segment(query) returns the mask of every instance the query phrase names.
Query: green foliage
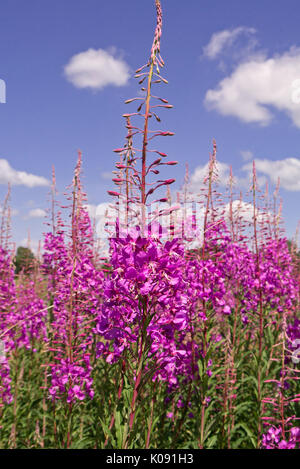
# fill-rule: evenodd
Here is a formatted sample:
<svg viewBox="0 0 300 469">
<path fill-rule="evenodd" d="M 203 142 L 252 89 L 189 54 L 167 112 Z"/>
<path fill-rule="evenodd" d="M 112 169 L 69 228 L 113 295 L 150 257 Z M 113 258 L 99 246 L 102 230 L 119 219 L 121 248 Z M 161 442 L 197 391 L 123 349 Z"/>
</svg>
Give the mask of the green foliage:
<svg viewBox="0 0 300 469">
<path fill-rule="evenodd" d="M 20 246 L 17 250 L 14 262 L 15 266 L 15 273 L 18 274 L 22 271 L 27 274 L 28 273 L 32 271 L 34 263 L 35 258 L 33 253 L 32 252 L 29 248 Z"/>
<path fill-rule="evenodd" d="M 41 344 L 36 351 L 20 349 L 12 355 L 10 361 L 14 402 L 1 408 L 0 448 L 66 448 L 66 436 L 68 428 L 71 432 L 70 448 L 101 449 L 123 448 L 126 442 L 128 448 L 145 448 L 149 436 L 149 448 L 190 449 L 204 448 L 209 449 L 227 448 L 236 449 L 259 448 L 258 428 L 261 417 L 261 404 L 258 400 L 258 369 L 262 385 L 262 396 L 276 396 L 276 384 L 265 380 L 280 379 L 281 361 L 269 359 L 280 355 L 280 329 L 264 327 L 263 352 L 260 358 L 254 341 L 249 343 L 250 329 L 245 328 L 236 347 L 232 349 L 234 323 L 230 317 L 227 324 L 229 328 L 219 342 L 210 341 L 206 356 L 198 360 L 198 377 L 191 385 L 180 382 L 177 390 L 169 391 L 166 383 L 146 380 L 140 389 L 133 428 L 130 433 L 128 424 L 134 383 L 131 369 L 123 369 L 121 363 L 109 364 L 101 360 L 96 360 L 93 372 L 95 395 L 93 399 L 80 402 L 72 407 L 72 418 L 69 419 L 68 410 L 61 401 L 52 402 L 45 387 L 49 379 L 49 368 L 44 367 L 45 348 Z M 299 392 L 297 382 L 292 382 L 286 392 L 286 399 Z M 265 405 L 264 415 L 271 417 L 274 409 Z M 209 337 L 214 329 L 214 323 L 210 322 L 208 331 L 201 331 Z M 290 416 L 297 414 L 296 403 L 287 411 Z M 235 372 L 230 375 L 232 383 L 227 378 L 229 370 Z M 209 368 L 209 358 L 213 362 Z M 265 319 L 269 316 L 266 310 Z"/>
</svg>

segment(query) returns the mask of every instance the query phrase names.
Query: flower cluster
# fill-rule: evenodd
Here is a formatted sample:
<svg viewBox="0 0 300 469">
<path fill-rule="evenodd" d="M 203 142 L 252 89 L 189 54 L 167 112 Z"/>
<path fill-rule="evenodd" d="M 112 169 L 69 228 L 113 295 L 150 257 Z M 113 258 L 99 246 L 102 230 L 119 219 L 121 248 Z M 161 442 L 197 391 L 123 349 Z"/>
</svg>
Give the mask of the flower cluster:
<svg viewBox="0 0 300 469">
<path fill-rule="evenodd" d="M 262 449 L 294 449 L 299 448 L 300 440 L 300 428 L 296 427 L 291 427 L 289 434 L 289 440 L 282 438 L 282 429 L 277 427 L 271 426 L 268 430 L 266 434 L 263 435 L 262 442 Z"/>
<path fill-rule="evenodd" d="M 185 276 L 184 252 L 182 244 L 176 239 L 163 243 L 156 238 L 150 236 L 146 238 L 139 235 L 139 231 L 134 230 L 125 238 L 111 239 L 111 263 L 113 270 L 112 274 L 104 283 L 103 304 L 98 316 L 96 332 L 104 339 L 98 345 L 98 356 L 104 355 L 107 362 L 115 362 L 128 349 L 139 340 L 141 332 L 145 333 L 149 356 L 155 361 L 157 370 L 155 374 L 159 379 L 168 380 L 172 383 L 176 383 L 178 374 L 183 373 L 190 361 L 190 345 L 187 339 L 189 331 L 189 301 Z"/>
<path fill-rule="evenodd" d="M 72 403 L 77 400 L 81 401 L 88 397 L 92 399 L 94 395 L 94 392 L 92 386 L 91 372 L 92 368 L 90 364 L 90 356 L 86 354 L 81 358 L 84 366 L 80 366 L 78 360 L 76 364 L 74 364 L 62 359 L 59 366 L 52 367 L 51 381 L 51 385 L 49 388 L 49 393 L 52 399 L 56 399 L 66 394 L 66 403 Z"/>
<path fill-rule="evenodd" d="M 0 248 L 0 295 L 1 299 L 0 308 L 0 338 L 3 350 L 0 358 L 1 362 L 0 373 L 0 401 L 10 402 L 12 398 L 10 385 L 11 381 L 10 374 L 9 356 L 15 349 L 22 348 L 30 349 L 36 352 L 35 345 L 38 342 L 45 342 L 47 335 L 46 327 L 47 309 L 43 300 L 39 298 L 35 289 L 35 284 L 33 280 L 25 277 L 20 280 L 17 285 L 15 284 L 13 264 L 11 254 Z"/>
<path fill-rule="evenodd" d="M 44 241 L 44 251 L 42 269 L 48 280 L 48 291 L 50 307 L 50 327 L 51 335 L 48 348 L 52 355 L 52 363 L 48 364 L 51 368 L 51 382 L 49 390 L 50 397 L 54 400 L 64 398 L 67 403 L 71 403 L 82 400 L 86 397 L 93 398 L 90 356 L 95 337 L 93 331 L 98 311 L 102 302 L 102 288 L 104 273 L 95 266 L 94 257 L 94 245 L 93 232 L 88 212 L 83 206 L 84 194 L 82 190 L 80 181 L 81 163 L 81 153 L 79 152 L 72 188 L 72 222 L 69 237 L 59 213 L 57 217 L 57 227 L 53 226 L 53 231 L 46 234 Z"/>
</svg>

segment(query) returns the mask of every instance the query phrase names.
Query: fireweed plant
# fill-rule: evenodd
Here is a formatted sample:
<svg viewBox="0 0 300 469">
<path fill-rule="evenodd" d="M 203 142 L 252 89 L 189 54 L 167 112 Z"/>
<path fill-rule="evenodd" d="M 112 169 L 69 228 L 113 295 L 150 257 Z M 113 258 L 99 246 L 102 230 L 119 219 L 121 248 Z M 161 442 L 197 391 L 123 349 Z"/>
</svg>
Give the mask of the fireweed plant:
<svg viewBox="0 0 300 469">
<path fill-rule="evenodd" d="M 263 193 L 257 185 L 255 164 L 246 203 L 236 189 L 232 170 L 225 193 L 218 192 L 217 146 L 214 140 L 206 177 L 197 194 L 190 189 L 187 168 L 182 189 L 175 194 L 171 193 L 172 178 L 161 178 L 160 169 L 178 164 L 153 145 L 160 138 L 174 135 L 162 127 L 159 110 L 172 108 L 167 99 L 157 96 L 156 85 L 168 84 L 162 73 L 164 62 L 160 54 L 162 27 L 161 1 L 155 0 L 157 21 L 149 61 L 135 72 L 141 88 L 137 96 L 126 101 L 129 106 L 137 104 L 136 110 L 124 114 L 126 129 L 125 144 L 114 151 L 118 158 L 113 175 L 114 190 L 108 192 L 114 198 L 107 212 L 106 227 L 109 249 L 105 256 L 100 252 L 95 230 L 88 213 L 86 196 L 82 186 L 82 155 L 79 151 L 72 184 L 67 189 L 65 206 L 58 202 L 54 169 L 49 212 L 41 254 L 36 255 L 32 267 L 16 274 L 14 267 L 14 247 L 10 241 L 10 189 L 1 209 L 0 256 L 0 448 L 215 448 L 298 449 L 300 442 L 299 384 L 300 340 L 299 293 L 300 257 L 296 242 L 288 242 L 281 225 L 281 205 L 278 186 L 271 197 L 267 186 Z"/>
</svg>

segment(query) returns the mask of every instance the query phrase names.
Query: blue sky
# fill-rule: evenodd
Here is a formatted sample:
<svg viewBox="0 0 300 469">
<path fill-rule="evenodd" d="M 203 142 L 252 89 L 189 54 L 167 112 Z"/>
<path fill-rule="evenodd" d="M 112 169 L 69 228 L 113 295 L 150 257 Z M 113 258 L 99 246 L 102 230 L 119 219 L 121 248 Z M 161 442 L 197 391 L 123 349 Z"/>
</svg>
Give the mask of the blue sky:
<svg viewBox="0 0 300 469">
<path fill-rule="evenodd" d="M 0 19 L 0 79 L 6 82 L 6 103 L 0 103 L 0 201 L 4 198 L 8 182 L 12 182 L 13 236 L 17 244 L 23 243 L 29 229 L 34 244 L 46 229 L 42 215 L 49 206 L 47 181 L 51 178 L 51 167 L 55 166 L 58 188 L 62 193 L 71 181 L 78 148 L 83 152 L 84 183 L 90 204 L 95 206 L 109 200 L 106 190 L 114 188 L 107 175 L 114 167 L 116 157 L 112 150 L 123 145 L 125 132 L 122 114 L 130 109 L 123 102 L 137 94 L 138 84 L 133 78 L 134 70 L 147 62 L 152 42 L 155 19 L 154 0 L 112 0 L 108 2 L 96 0 L 2 0 Z M 185 163 L 189 164 L 192 181 L 196 186 L 207 161 L 213 138 L 217 141 L 219 161 L 223 164 L 221 173 L 225 179 L 231 164 L 243 191 L 247 188 L 248 168 L 255 158 L 261 183 L 268 181 L 272 192 L 277 177 L 281 176 L 281 195 L 283 199 L 283 210 L 288 236 L 294 235 L 299 217 L 300 187 L 300 45 L 299 26 L 300 4 L 295 0 L 258 1 L 222 0 L 162 0 L 163 18 L 162 55 L 166 63 L 164 73 L 170 83 L 157 92 L 175 106 L 173 110 L 161 112 L 163 129 L 175 132 L 175 136 L 161 141 L 159 148 L 181 164 L 162 174 L 176 178 L 176 188 L 182 185 Z"/>
</svg>

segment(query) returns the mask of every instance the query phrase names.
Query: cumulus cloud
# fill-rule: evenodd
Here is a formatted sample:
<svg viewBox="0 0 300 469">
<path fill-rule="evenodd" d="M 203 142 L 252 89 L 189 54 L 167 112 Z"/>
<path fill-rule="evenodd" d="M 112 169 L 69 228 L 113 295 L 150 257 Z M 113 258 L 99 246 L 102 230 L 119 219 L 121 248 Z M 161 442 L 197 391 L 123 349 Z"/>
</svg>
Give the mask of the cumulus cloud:
<svg viewBox="0 0 300 469">
<path fill-rule="evenodd" d="M 247 123 L 254 122 L 264 125 L 269 125 L 273 117 L 272 108 L 287 114 L 296 126 L 300 128 L 300 48 L 291 48 L 287 53 L 268 58 L 264 55 L 257 55 L 238 65 L 234 70 L 231 75 L 221 80 L 215 89 L 208 90 L 205 97 L 205 103 L 208 109 L 213 109 L 226 116 L 234 116 Z"/>
<path fill-rule="evenodd" d="M 119 218 L 120 224 L 125 226 L 126 214 L 127 208 L 125 200 L 119 199 L 118 212 L 114 204 L 115 203 L 104 202 L 97 205 L 88 204 L 84 206 L 87 210 L 92 221 L 95 221 L 96 233 L 99 238 L 105 239 L 111 236 L 115 233 L 115 223 L 117 218 Z M 170 207 L 168 203 L 158 202 L 160 203 L 154 203 L 151 207 L 146 207 L 147 212 L 147 216 L 151 216 L 151 220 L 155 220 L 163 226 L 169 226 L 168 216 L 170 211 Z M 138 202 L 137 204 L 130 204 L 130 224 L 129 229 L 140 224 L 141 205 Z M 179 207 L 172 206 L 172 211 L 173 215 L 178 212 Z"/>
<path fill-rule="evenodd" d="M 248 150 L 242 150 L 240 153 L 244 161 L 248 161 L 253 159 L 253 157 L 254 157 L 252 152 Z"/>
<path fill-rule="evenodd" d="M 255 159 L 256 170 L 261 173 L 269 177 L 272 183 L 276 184 L 279 177 L 281 187 L 289 191 L 300 191 L 300 159 L 296 158 L 286 158 L 286 159 L 274 161 L 266 159 Z M 244 165 L 242 169 L 246 171 L 251 171 L 252 165 L 253 164 L 249 163 Z"/>
<path fill-rule="evenodd" d="M 36 208 L 29 211 L 28 216 L 30 218 L 42 218 L 46 216 L 46 211 L 40 208 Z"/>
<path fill-rule="evenodd" d="M 91 204 L 85 204 L 85 208 L 88 212 L 90 219 L 96 223 L 96 232 L 99 238 L 107 238 L 108 236 L 105 225 L 109 218 L 115 219 L 116 213 L 111 204 L 107 202 L 104 202 L 97 205 Z"/>
<path fill-rule="evenodd" d="M 232 205 L 232 214 L 234 220 L 241 220 L 252 224 L 254 217 L 254 208 L 253 204 L 246 202 L 242 200 L 233 200 Z M 256 212 L 255 213 L 257 221 L 261 222 L 272 215 L 269 212 L 263 213 L 260 209 L 256 208 Z M 227 223 L 230 219 L 230 204 L 228 203 L 225 207 L 225 211 L 224 216 Z"/>
<path fill-rule="evenodd" d="M 233 171 L 233 181 L 234 187 L 240 190 L 242 189 L 249 190 L 252 184 L 252 175 L 253 161 L 247 163 Z M 272 171 L 275 171 L 275 166 L 271 163 L 280 163 L 280 161 L 262 160 L 256 159 L 257 183 L 259 187 L 263 187 L 266 183 L 268 179 L 267 176 L 269 176 L 272 182 L 276 184 L 278 176 L 272 175 Z M 205 164 L 206 165 L 196 167 L 190 178 L 190 184 L 189 188 L 193 193 L 198 192 L 204 187 L 204 181 L 207 177 L 209 172 L 209 163 Z M 221 161 L 217 161 L 216 165 L 217 169 L 217 182 L 221 187 L 225 187 L 229 184 L 230 169 L 230 165 Z M 254 158 L 252 152 L 245 151 L 245 159 Z M 295 172 L 295 182 L 299 175 L 291 166 L 290 170 Z M 289 186 L 289 190 L 296 190 L 296 184 Z M 282 170 L 284 165 L 278 165 L 278 172 Z M 283 183 L 280 186 L 286 188 L 287 184 Z M 260 164 L 261 161 L 266 161 L 264 165 Z M 281 160 L 285 162 L 289 160 Z M 270 163 L 268 166 L 266 162 Z"/>
<path fill-rule="evenodd" d="M 300 191 L 300 158 L 288 158 L 280 160 L 260 159 L 255 158 L 255 164 L 257 175 L 257 182 L 260 187 L 264 186 L 268 180 L 276 186 L 279 177 L 280 183 L 280 187 L 289 191 Z M 234 185 L 238 188 L 249 189 L 252 183 L 252 179 L 253 161 L 244 164 L 239 168 L 233 172 Z M 208 176 L 209 167 L 208 162 L 206 165 L 197 167 L 192 174 L 190 180 L 190 188 L 192 192 L 198 192 L 203 186 L 203 180 Z M 226 163 L 217 161 L 218 183 L 223 187 L 228 184 L 230 171 L 230 166 Z M 254 159 L 253 153 L 249 151 L 242 152 L 245 160 L 250 159 Z"/>
<path fill-rule="evenodd" d="M 203 182 L 209 171 L 209 163 L 207 163 L 203 166 L 199 166 L 196 168 L 191 176 L 190 182 L 190 186 L 191 190 L 196 191 L 203 187 Z M 230 166 L 227 164 L 219 161 L 218 160 L 216 164 L 217 166 L 218 178 L 220 185 L 226 185 L 228 181 L 230 172 Z"/>
<path fill-rule="evenodd" d="M 98 219 L 105 216 L 106 213 L 109 208 L 110 204 L 108 202 L 104 202 L 97 205 L 91 204 L 87 204 L 83 207 L 87 210 L 90 217 L 90 218 L 94 218 Z"/>
<path fill-rule="evenodd" d="M 39 186 L 49 186 L 49 181 L 45 178 L 41 176 L 34 175 L 23 171 L 18 171 L 12 168 L 9 163 L 6 159 L 0 159 L 0 184 L 7 184 L 9 183 L 13 185 L 23 185 L 31 188 Z"/>
<path fill-rule="evenodd" d="M 208 44 L 203 48 L 203 52 L 206 57 L 210 59 L 214 59 L 227 47 L 231 46 L 236 39 L 241 35 L 250 35 L 255 33 L 257 31 L 253 28 L 245 27 L 241 26 L 234 29 L 228 30 L 224 30 L 214 33 L 211 38 Z"/>
<path fill-rule="evenodd" d="M 114 54 L 102 49 L 96 50 L 92 48 L 72 56 L 68 63 L 64 68 L 64 73 L 68 81 L 78 88 L 90 88 L 96 90 L 100 90 L 106 86 L 111 85 L 119 87 L 127 84 L 130 76 L 128 64 L 123 60 L 114 56 Z"/>
</svg>

